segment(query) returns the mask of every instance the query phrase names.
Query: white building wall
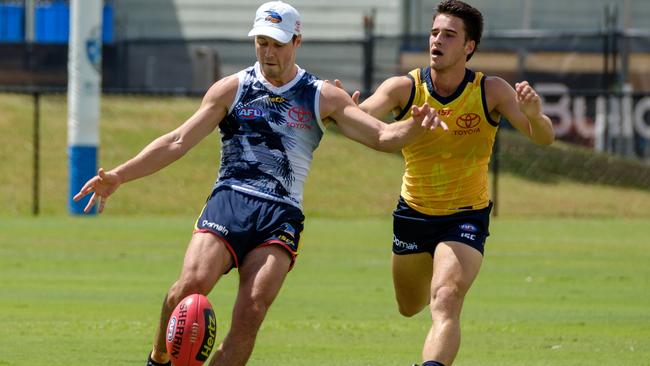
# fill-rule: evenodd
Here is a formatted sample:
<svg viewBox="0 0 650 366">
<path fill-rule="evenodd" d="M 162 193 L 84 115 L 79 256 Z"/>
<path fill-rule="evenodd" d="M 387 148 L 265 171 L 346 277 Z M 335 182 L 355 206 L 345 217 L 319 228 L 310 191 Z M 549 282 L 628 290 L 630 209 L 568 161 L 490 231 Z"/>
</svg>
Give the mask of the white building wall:
<svg viewBox="0 0 650 366">
<path fill-rule="evenodd" d="M 604 24 L 604 14 L 606 6 L 616 6 L 621 27 L 646 29 L 650 28 L 650 1 L 645 0 L 505 0 L 464 0 L 468 3 L 478 8 L 484 14 L 485 27 L 487 31 L 521 28 L 527 16 L 530 29 L 578 30 L 591 30 L 601 28 Z M 437 1 L 415 0 L 408 1 L 421 1 L 421 14 L 425 22 L 430 24 L 433 7 L 437 6 Z"/>
<path fill-rule="evenodd" d="M 222 39 L 244 39 L 252 24 L 256 8 L 265 1 L 254 0 L 115 0 L 116 36 L 120 39 L 148 38 L 199 39 L 217 38 Z M 335 0 L 321 1 L 295 0 L 288 2 L 300 11 L 303 22 L 303 38 L 308 39 L 358 39 L 363 37 L 363 17 L 376 9 L 376 35 L 396 35 L 400 33 L 400 0 Z"/>
</svg>

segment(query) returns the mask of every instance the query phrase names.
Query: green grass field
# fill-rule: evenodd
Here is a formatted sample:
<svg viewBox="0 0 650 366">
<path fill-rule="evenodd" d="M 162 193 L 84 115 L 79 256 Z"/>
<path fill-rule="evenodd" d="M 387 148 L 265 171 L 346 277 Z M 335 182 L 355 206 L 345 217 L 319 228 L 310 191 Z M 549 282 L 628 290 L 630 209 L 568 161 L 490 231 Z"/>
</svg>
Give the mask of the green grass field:
<svg viewBox="0 0 650 366">
<path fill-rule="evenodd" d="M 42 110 L 40 217 L 31 218 L 31 99 L 24 96 L 0 94 L 0 158 L 0 365 L 142 365 L 151 344 L 153 329 L 164 293 L 177 275 L 194 220 L 214 180 L 218 163 L 218 139 L 212 135 L 176 164 L 151 177 L 125 185 L 110 200 L 102 217 L 67 217 L 66 101 L 63 96 L 44 96 Z M 463 313 L 463 344 L 455 366 L 585 365 L 598 364 L 650 366 L 650 223 L 650 189 L 590 183 L 557 172 L 543 177 L 507 171 L 499 179 L 499 217 L 493 219 L 483 269 L 469 295 Z M 409 319 L 399 316 L 394 305 L 390 272 L 391 213 L 399 191 L 402 162 L 400 156 L 378 153 L 328 132 L 317 151 L 305 192 L 306 223 L 300 257 L 262 328 L 250 365 L 409 365 L 420 360 L 420 348 L 430 321 L 425 313 Z M 138 152 L 149 140 L 175 127 L 198 107 L 198 98 L 108 97 L 102 99 L 100 164 L 109 168 Z M 227 332 L 238 277 L 233 273 L 224 278 L 209 297 L 217 311 L 220 338 Z M 556 154 L 572 154 L 564 148 Z"/>
<path fill-rule="evenodd" d="M 553 365 L 587 365 L 591 364 L 648 365 L 650 358 L 650 277 L 646 219 L 562 219 L 495 219 L 482 272 L 467 299 L 463 319 L 464 342 L 455 366 Z M 130 217 L 124 218 L 105 217 L 100 219 L 72 218 L 7 218 L 0 223 L 0 303 L 2 326 L 0 333 L 0 365 L 142 365 L 150 344 L 154 324 L 165 289 L 176 277 L 193 218 Z M 325 365 L 407 365 L 419 361 L 420 347 L 428 324 L 427 313 L 408 319 L 400 317 L 395 309 L 389 272 L 390 221 L 386 219 L 333 219 L 319 218 L 307 220 L 302 251 L 261 331 L 250 365 L 303 365 L 309 363 Z M 210 296 L 217 313 L 220 338 L 227 332 L 237 276 L 232 274 L 220 282 Z"/>
<path fill-rule="evenodd" d="M 315 153 L 314 163 L 307 182 L 305 194 L 305 211 L 308 216 L 339 217 L 385 217 L 395 205 L 401 182 L 403 163 L 400 155 L 379 153 L 346 139 L 337 133 L 327 133 Z M 551 173 L 539 180 L 539 174 L 522 175 L 506 171 L 499 181 L 499 215 L 506 217 L 650 217 L 650 188 L 619 187 L 600 184 L 588 184 L 570 179 L 569 174 Z M 219 140 L 217 132 L 207 138 L 181 160 L 155 175 L 122 187 L 117 196 L 109 201 L 107 215 L 195 215 L 201 207 L 216 177 L 219 159 Z M 131 157 L 156 137 L 175 128 L 199 106 L 198 98 L 106 96 L 102 100 L 99 158 L 101 166 L 110 168 Z M 2 183 L 0 187 L 0 216 L 30 215 L 32 205 L 32 102 L 30 97 L 18 95 L 0 95 L 0 130 L 9 132 L 0 137 L 0 168 Z M 42 97 L 41 150 L 40 211 L 44 216 L 66 215 L 68 190 L 66 136 L 66 100 L 64 96 L 55 95 Z M 570 169 L 580 171 L 583 167 L 579 160 Z M 563 158 L 571 159 L 571 152 L 559 152 Z M 512 157 L 503 153 L 502 161 L 506 162 Z M 607 167 L 596 167 L 606 174 Z M 179 186 L 183 188 L 182 195 L 177 194 Z M 560 160 L 554 156 L 548 159 Z"/>
</svg>

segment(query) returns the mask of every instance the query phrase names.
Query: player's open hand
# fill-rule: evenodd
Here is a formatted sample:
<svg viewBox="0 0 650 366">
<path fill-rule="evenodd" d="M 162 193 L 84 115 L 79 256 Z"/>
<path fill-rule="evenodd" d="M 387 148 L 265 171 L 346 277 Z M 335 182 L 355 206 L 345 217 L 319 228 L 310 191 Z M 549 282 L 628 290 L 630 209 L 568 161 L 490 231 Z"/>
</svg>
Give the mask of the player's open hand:
<svg viewBox="0 0 650 366">
<path fill-rule="evenodd" d="M 100 168 L 97 175 L 86 182 L 82 188 L 72 199 L 76 202 L 88 194 L 92 193 L 90 200 L 84 209 L 85 214 L 89 212 L 95 204 L 97 204 L 99 213 L 103 212 L 107 198 L 114 192 L 115 192 L 121 183 L 121 179 L 117 174 L 110 172 L 105 172 L 103 168 Z"/>
<path fill-rule="evenodd" d="M 444 131 L 448 131 L 448 126 L 443 120 L 439 118 L 435 109 L 430 107 L 426 102 L 422 107 L 412 106 L 411 110 L 411 114 L 415 121 L 420 124 L 422 128 L 434 130 L 440 126 Z"/>
<path fill-rule="evenodd" d="M 520 111 L 530 118 L 535 117 L 541 114 L 541 98 L 527 81 L 523 81 L 515 84 L 515 88 L 517 95 L 517 100 Z"/>
</svg>

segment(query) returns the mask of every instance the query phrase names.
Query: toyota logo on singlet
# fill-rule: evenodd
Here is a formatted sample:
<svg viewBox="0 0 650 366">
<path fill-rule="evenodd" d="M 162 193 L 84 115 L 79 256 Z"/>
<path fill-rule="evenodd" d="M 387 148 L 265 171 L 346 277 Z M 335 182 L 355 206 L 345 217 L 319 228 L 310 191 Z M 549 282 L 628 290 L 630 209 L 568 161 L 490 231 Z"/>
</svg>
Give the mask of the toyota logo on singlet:
<svg viewBox="0 0 650 366">
<path fill-rule="evenodd" d="M 304 108 L 299 106 L 295 106 L 288 111 L 288 116 L 293 120 L 297 122 L 306 123 L 311 122 L 313 119 L 313 114 L 308 110 Z"/>
<path fill-rule="evenodd" d="M 456 121 L 456 125 L 461 128 L 466 129 L 470 129 L 475 127 L 479 125 L 481 121 L 481 117 L 477 114 L 473 113 L 467 113 L 458 117 Z"/>
</svg>

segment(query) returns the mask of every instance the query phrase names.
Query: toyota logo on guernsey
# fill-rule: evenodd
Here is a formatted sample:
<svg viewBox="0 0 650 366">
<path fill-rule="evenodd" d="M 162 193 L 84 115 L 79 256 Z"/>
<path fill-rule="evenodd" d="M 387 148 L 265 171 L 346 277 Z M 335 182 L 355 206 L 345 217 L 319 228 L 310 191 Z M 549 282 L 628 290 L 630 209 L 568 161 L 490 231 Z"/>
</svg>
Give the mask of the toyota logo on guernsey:
<svg viewBox="0 0 650 366">
<path fill-rule="evenodd" d="M 288 112 L 289 121 L 287 123 L 288 127 L 304 129 L 311 129 L 312 127 L 310 123 L 315 119 L 311 111 L 300 106 L 293 106 Z"/>
<path fill-rule="evenodd" d="M 478 126 L 481 122 L 481 118 L 478 114 L 472 113 L 467 113 L 460 116 L 456 119 L 456 125 L 461 129 L 453 131 L 455 135 L 459 136 L 470 135 L 481 132 Z"/>
<path fill-rule="evenodd" d="M 481 119 L 479 115 L 474 113 L 467 113 L 462 115 L 457 118 L 456 123 L 458 126 L 464 129 L 468 129 L 473 128 L 479 125 L 481 121 Z"/>
<path fill-rule="evenodd" d="M 245 108 L 240 108 L 237 112 L 237 116 L 243 119 L 250 120 L 263 116 L 263 112 L 260 109 L 251 107 L 243 107 Z"/>
</svg>

